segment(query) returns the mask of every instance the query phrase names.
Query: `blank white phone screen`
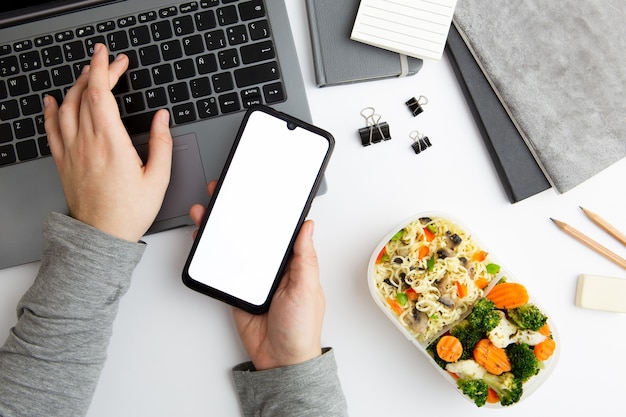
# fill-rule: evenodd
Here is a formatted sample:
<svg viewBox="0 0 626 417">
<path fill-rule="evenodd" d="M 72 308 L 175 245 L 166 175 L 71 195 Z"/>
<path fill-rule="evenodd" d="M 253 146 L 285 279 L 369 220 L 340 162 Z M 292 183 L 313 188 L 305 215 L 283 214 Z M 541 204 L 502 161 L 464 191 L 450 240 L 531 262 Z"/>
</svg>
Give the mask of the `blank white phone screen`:
<svg viewBox="0 0 626 417">
<path fill-rule="evenodd" d="M 255 305 L 262 305 L 266 300 L 318 175 L 329 148 L 329 140 L 324 137 L 300 127 L 293 130 L 287 129 L 287 122 L 260 111 L 254 111 L 250 116 L 223 181 L 190 265 L 189 274 L 192 279 Z"/>
</svg>

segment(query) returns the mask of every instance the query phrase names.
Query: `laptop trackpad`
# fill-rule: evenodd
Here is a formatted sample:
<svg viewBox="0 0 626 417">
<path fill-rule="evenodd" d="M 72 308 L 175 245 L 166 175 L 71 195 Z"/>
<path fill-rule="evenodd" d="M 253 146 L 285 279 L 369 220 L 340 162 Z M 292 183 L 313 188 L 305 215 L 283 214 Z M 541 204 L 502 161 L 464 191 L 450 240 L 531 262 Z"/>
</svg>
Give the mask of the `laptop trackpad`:
<svg viewBox="0 0 626 417">
<path fill-rule="evenodd" d="M 188 216 L 189 209 L 194 204 L 199 203 L 204 205 L 208 204 L 208 195 L 206 191 L 206 181 L 196 137 L 194 133 L 173 137 L 173 144 L 172 169 L 170 182 L 160 211 L 150 232 L 154 232 L 172 227 L 168 221 L 183 216 Z M 137 151 L 144 162 L 148 153 L 148 144 L 137 145 Z"/>
</svg>

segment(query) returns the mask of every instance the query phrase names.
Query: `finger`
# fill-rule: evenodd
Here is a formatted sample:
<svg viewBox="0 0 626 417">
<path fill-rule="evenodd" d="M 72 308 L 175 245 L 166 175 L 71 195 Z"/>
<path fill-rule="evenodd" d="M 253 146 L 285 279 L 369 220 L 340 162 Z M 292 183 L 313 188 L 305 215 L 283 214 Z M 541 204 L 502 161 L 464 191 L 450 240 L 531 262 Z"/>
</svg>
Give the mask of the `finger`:
<svg viewBox="0 0 626 417">
<path fill-rule="evenodd" d="M 118 82 L 120 78 L 124 73 L 128 69 L 129 61 L 128 57 L 124 54 L 119 54 L 115 59 L 109 66 L 109 82 L 110 90 L 112 90 Z"/>
<path fill-rule="evenodd" d="M 153 118 L 150 132 L 149 147 L 149 154 L 145 170 L 146 174 L 154 179 L 157 185 L 163 188 L 164 194 L 170 179 L 172 159 L 172 139 L 169 127 L 169 112 L 166 110 L 159 110 Z"/>
<path fill-rule="evenodd" d="M 70 89 L 65 96 L 63 103 L 60 107 L 58 116 L 60 129 L 66 142 L 71 141 L 76 137 L 79 127 L 79 117 L 82 100 L 82 96 L 88 82 L 88 75 L 90 70 L 90 66 L 84 66 L 82 72 L 76 82 Z"/>
<path fill-rule="evenodd" d="M 315 285 L 319 284 L 319 269 L 318 260 L 312 237 L 314 229 L 314 224 L 312 220 L 307 220 L 302 226 L 294 244 L 293 256 L 290 264 L 291 278 L 302 279 L 302 284 L 309 285 Z"/>
<path fill-rule="evenodd" d="M 44 103 L 44 125 L 48 140 L 49 148 L 58 167 L 58 163 L 63 157 L 64 150 L 63 139 L 60 128 L 58 114 L 58 105 L 55 98 L 49 95 L 44 97 L 43 101 Z"/>
<path fill-rule="evenodd" d="M 217 180 L 213 180 L 209 182 L 207 186 L 207 191 L 209 195 L 209 196 L 213 196 L 214 193 L 217 186 Z"/>
<path fill-rule="evenodd" d="M 109 135 L 109 137 L 119 137 L 123 128 L 115 99 L 111 91 L 111 87 L 109 65 L 109 56 L 105 45 L 99 43 L 94 46 L 94 53 L 91 59 L 88 84 L 84 98 L 83 108 L 88 107 L 91 112 L 85 112 L 85 116 L 91 117 L 91 120 L 86 118 L 82 119 L 86 125 L 90 123 L 94 124 L 94 130 L 101 130 L 110 133 L 117 130 L 115 134 Z M 120 69 L 117 63 L 111 75 L 116 77 Z M 124 60 L 120 62 L 124 65 Z"/>
<path fill-rule="evenodd" d="M 205 215 L 207 210 L 206 207 L 200 204 L 194 204 L 190 209 L 189 214 L 192 220 L 197 227 L 199 227 Z"/>
</svg>

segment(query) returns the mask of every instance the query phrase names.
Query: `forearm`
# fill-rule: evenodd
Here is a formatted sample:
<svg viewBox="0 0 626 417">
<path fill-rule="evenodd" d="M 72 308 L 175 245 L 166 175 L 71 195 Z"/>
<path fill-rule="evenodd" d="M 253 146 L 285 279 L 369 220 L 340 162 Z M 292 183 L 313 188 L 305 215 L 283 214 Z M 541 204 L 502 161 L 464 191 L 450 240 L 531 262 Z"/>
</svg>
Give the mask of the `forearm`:
<svg viewBox="0 0 626 417">
<path fill-rule="evenodd" d="M 0 351 L 0 415 L 6 417 L 16 415 L 84 415 L 88 408 L 105 360 L 113 322 L 117 312 L 120 298 L 127 291 L 132 273 L 142 255 L 145 245 L 127 242 L 104 234 L 70 218 L 53 213 L 46 221 L 43 232 L 44 240 L 41 266 L 34 283 L 19 302 L 17 309 L 18 321 Z"/>
<path fill-rule="evenodd" d="M 323 354 L 319 357 L 300 364 L 262 371 L 255 371 L 253 365 L 249 362 L 241 364 L 233 369 L 233 376 L 238 393 L 244 416 L 269 416 L 278 417 L 297 416 L 301 417 L 310 416 L 347 416 L 347 404 L 339 380 L 333 350 L 325 349 Z"/>
</svg>

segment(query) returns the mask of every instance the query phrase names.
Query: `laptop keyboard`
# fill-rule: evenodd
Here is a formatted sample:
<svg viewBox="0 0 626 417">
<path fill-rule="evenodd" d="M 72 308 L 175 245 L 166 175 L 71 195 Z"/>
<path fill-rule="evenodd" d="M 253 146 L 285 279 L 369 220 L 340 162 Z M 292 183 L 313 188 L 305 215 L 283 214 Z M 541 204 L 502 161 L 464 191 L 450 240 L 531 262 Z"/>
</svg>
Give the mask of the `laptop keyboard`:
<svg viewBox="0 0 626 417">
<path fill-rule="evenodd" d="M 204 0 L 183 3 L 47 34 L 7 44 L 0 44 L 0 166 L 6 166 L 50 155 L 43 120 L 43 96 L 53 95 L 59 104 L 91 57 L 95 43 L 107 43 L 112 59 L 119 53 L 125 53 L 130 59 L 129 67 L 113 90 L 123 122 L 130 134 L 148 133 L 154 113 L 161 108 L 169 108 L 172 125 L 180 125 L 244 110 L 254 104 L 270 104 L 286 100 L 286 95 L 263 0 Z"/>
</svg>

